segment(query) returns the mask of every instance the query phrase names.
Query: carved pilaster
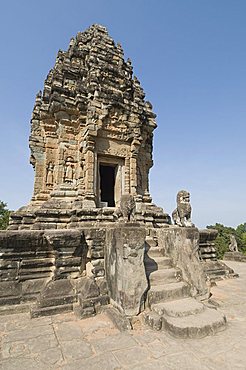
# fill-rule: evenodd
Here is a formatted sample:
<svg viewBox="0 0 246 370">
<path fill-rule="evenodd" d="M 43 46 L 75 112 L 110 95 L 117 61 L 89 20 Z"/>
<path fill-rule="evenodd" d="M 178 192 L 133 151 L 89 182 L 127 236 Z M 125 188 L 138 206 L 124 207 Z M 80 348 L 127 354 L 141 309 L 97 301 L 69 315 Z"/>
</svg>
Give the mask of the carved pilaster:
<svg viewBox="0 0 246 370">
<path fill-rule="evenodd" d="M 84 161 L 85 169 L 84 173 L 85 175 L 85 195 L 83 205 L 86 208 L 96 207 L 95 201 L 96 195 L 95 197 L 94 184 L 96 180 L 95 177 L 95 144 L 94 140 L 89 137 L 86 140 L 86 144 L 85 146 L 84 153 L 85 163 Z"/>
<path fill-rule="evenodd" d="M 152 199 L 149 192 L 149 170 L 152 166 L 153 165 L 152 160 L 150 161 L 149 162 L 146 158 L 146 165 L 144 173 L 144 177 L 143 192 L 143 201 L 148 203 L 153 201 L 152 200 Z"/>
<path fill-rule="evenodd" d="M 137 193 L 137 158 L 140 145 L 140 144 L 139 140 L 135 139 L 132 141 L 131 148 L 130 167 L 130 190 L 131 194 L 136 195 Z"/>
<path fill-rule="evenodd" d="M 37 161 L 36 160 L 35 167 L 35 172 L 36 174 L 34 184 L 34 197 L 38 196 L 39 192 L 40 194 L 43 188 L 43 184 L 45 177 L 45 170 L 44 161 L 39 161 L 41 160 Z"/>
<path fill-rule="evenodd" d="M 124 190 L 125 194 L 129 194 L 130 192 L 130 157 L 127 156 L 125 159 L 125 182 L 124 186 L 125 184 Z"/>
</svg>

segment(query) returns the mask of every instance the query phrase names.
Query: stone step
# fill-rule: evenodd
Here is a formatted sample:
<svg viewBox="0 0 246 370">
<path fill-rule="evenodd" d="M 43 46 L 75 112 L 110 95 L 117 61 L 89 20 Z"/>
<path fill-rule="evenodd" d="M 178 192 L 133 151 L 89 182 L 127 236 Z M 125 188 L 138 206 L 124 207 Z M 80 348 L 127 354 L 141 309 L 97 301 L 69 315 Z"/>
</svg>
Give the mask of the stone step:
<svg viewBox="0 0 246 370">
<path fill-rule="evenodd" d="M 214 309 L 211 309 L 206 307 L 203 312 L 193 315 L 182 317 L 173 317 L 166 315 L 162 315 L 162 330 L 167 330 L 171 334 L 176 337 L 181 338 L 200 338 L 204 337 L 208 335 L 212 335 L 216 333 L 225 329 L 226 325 L 226 319 L 224 315 L 220 312 Z"/>
<path fill-rule="evenodd" d="M 205 307 L 202 303 L 198 302 L 196 299 L 189 297 L 190 298 L 185 298 L 168 302 L 164 302 L 155 304 L 151 307 L 154 312 L 161 316 L 165 314 L 166 315 L 173 317 L 182 317 L 200 313 L 200 312 L 204 311 Z"/>
<path fill-rule="evenodd" d="M 19 296 L 4 296 L 6 297 L 1 297 L 0 300 L 0 307 L 3 306 L 12 305 L 10 304 L 14 305 L 17 305 L 21 303 L 21 298 L 23 297 Z"/>
<path fill-rule="evenodd" d="M 202 259 L 207 259 L 216 258 L 217 256 L 217 254 L 215 253 L 202 253 Z"/>
<path fill-rule="evenodd" d="M 30 304 L 28 303 L 23 303 L 19 304 L 13 304 L 2 306 L 0 306 L 0 316 L 3 315 L 7 315 L 21 313 L 29 312 L 30 308 Z"/>
<path fill-rule="evenodd" d="M 163 248 L 159 247 L 153 247 L 151 248 L 147 251 L 147 253 L 148 257 L 152 258 L 153 257 L 163 257 Z"/>
<path fill-rule="evenodd" d="M 189 296 L 190 294 L 190 289 L 189 285 L 183 282 L 177 282 L 173 283 L 170 283 L 161 285 L 157 285 L 151 286 L 151 287 L 148 293 L 148 299 L 149 305 L 151 305 L 157 303 L 167 301 L 184 298 Z"/>
<path fill-rule="evenodd" d="M 48 307 L 70 304 L 76 302 L 77 298 L 75 295 L 65 295 L 67 296 L 56 297 L 42 298 L 38 299 L 37 304 L 37 306 L 41 308 Z"/>
<path fill-rule="evenodd" d="M 152 248 L 154 248 L 158 246 L 158 244 L 157 240 L 153 239 L 155 238 L 150 237 L 146 237 L 146 239 L 147 249 Z"/>
<path fill-rule="evenodd" d="M 158 330 L 157 331 L 161 330 L 162 326 L 162 317 L 155 312 L 153 311 L 148 311 L 144 313 L 144 319 L 145 323 L 149 326 L 154 330 Z"/>
<path fill-rule="evenodd" d="M 180 276 L 181 273 L 179 269 L 175 268 L 165 268 L 167 269 L 162 269 L 155 271 L 151 272 L 149 276 L 149 279 L 151 286 L 159 284 L 167 283 L 172 282 L 176 282 L 178 281 L 177 277 Z"/>
<path fill-rule="evenodd" d="M 172 267 L 172 262 L 171 258 L 162 256 L 160 257 L 155 257 L 154 259 L 150 258 L 146 255 L 145 254 L 144 262 L 146 270 L 152 269 L 152 271 L 159 270 L 162 268 L 165 268 Z"/>
<path fill-rule="evenodd" d="M 33 318 L 42 316 L 46 316 L 58 314 L 62 313 L 67 312 L 73 311 L 73 304 L 65 304 L 63 305 L 53 306 L 47 307 L 43 307 L 41 308 L 37 306 L 34 306 L 31 310 L 31 317 Z"/>
</svg>

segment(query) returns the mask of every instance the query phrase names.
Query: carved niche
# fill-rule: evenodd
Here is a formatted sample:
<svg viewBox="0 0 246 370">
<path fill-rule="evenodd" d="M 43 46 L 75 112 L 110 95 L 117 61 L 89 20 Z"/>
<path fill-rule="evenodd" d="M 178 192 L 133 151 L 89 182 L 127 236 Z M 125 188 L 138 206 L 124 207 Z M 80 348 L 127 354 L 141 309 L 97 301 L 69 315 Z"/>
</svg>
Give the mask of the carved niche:
<svg viewBox="0 0 246 370">
<path fill-rule="evenodd" d="M 46 184 L 49 188 L 50 187 L 53 185 L 54 179 L 54 164 L 51 162 L 50 161 L 47 167 L 46 178 Z"/>
<path fill-rule="evenodd" d="M 67 157 L 65 161 L 64 172 L 64 182 L 67 183 L 72 183 L 75 177 L 75 165 L 73 157 L 69 156 L 70 157 Z"/>
</svg>

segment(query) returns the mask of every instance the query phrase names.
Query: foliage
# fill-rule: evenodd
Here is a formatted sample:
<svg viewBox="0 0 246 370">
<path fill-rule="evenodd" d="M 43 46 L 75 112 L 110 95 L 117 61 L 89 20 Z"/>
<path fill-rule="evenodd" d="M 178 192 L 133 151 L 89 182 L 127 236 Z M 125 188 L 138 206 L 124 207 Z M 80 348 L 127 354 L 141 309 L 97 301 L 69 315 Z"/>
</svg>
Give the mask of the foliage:
<svg viewBox="0 0 246 370">
<path fill-rule="evenodd" d="M 211 225 L 207 226 L 208 229 L 212 228 L 218 230 L 218 234 L 216 239 L 215 242 L 215 246 L 217 250 L 218 256 L 218 258 L 222 259 L 224 255 L 225 252 L 229 250 L 230 238 L 231 234 L 235 236 L 238 246 L 239 251 L 246 253 L 246 223 L 241 224 L 236 227 L 236 229 L 235 229 L 231 227 L 224 226 L 223 224 L 216 223 L 215 225 Z"/>
<path fill-rule="evenodd" d="M 7 209 L 7 204 L 1 201 L 0 202 L 0 230 L 5 230 L 7 227 L 9 223 L 9 220 L 10 210 Z"/>
<path fill-rule="evenodd" d="M 236 234 L 239 240 L 239 241 L 238 245 L 241 250 L 245 253 L 246 253 L 246 221 L 245 223 L 238 225 L 236 229 Z"/>
</svg>

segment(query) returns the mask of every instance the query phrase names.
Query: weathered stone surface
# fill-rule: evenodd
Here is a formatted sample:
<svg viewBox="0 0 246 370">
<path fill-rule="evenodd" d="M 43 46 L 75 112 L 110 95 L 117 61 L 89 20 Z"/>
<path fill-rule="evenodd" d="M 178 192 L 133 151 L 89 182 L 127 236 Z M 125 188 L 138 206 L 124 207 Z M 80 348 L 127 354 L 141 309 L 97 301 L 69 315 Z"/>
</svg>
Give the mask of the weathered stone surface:
<svg viewBox="0 0 246 370">
<path fill-rule="evenodd" d="M 181 298 L 185 298 L 190 296 L 190 286 L 186 283 L 182 281 L 174 283 L 167 283 L 166 285 L 164 281 L 162 285 L 156 285 L 151 287 L 148 293 L 148 301 L 149 305 L 151 305 L 157 303 L 161 301 L 168 301 L 177 299 Z"/>
<path fill-rule="evenodd" d="M 0 297 L 13 296 L 20 296 L 21 294 L 21 286 L 17 281 L 15 282 L 13 281 L 9 282 L 5 281 L 0 283 Z"/>
<path fill-rule="evenodd" d="M 199 229 L 199 256 L 205 273 L 209 278 L 212 282 L 220 279 L 227 278 L 231 278 L 238 277 L 238 274 L 236 273 L 229 267 L 224 263 L 218 259 L 217 252 L 215 246 L 215 240 L 218 234 L 218 231 L 214 229 Z"/>
<path fill-rule="evenodd" d="M 183 317 L 199 313 L 204 311 L 205 307 L 203 304 L 194 299 L 189 297 L 190 298 L 179 299 L 181 300 L 176 300 L 168 302 L 164 302 L 153 305 L 152 306 L 152 310 L 158 313 L 159 315 L 166 314 L 171 317 Z"/>
<path fill-rule="evenodd" d="M 48 283 L 45 287 L 40 294 L 40 299 L 43 300 L 48 300 L 53 298 L 56 297 L 58 298 L 62 296 L 69 296 L 74 294 L 74 290 L 75 290 L 71 280 L 66 279 L 62 279 L 60 280 L 55 280 L 48 282 Z"/>
<path fill-rule="evenodd" d="M 131 221 L 133 221 L 134 217 L 134 214 L 136 210 L 136 206 L 134 198 L 131 194 L 124 194 L 121 196 L 120 203 L 120 207 L 117 209 L 116 210 L 114 216 L 120 219 L 122 217 L 124 222 Z"/>
<path fill-rule="evenodd" d="M 242 262 L 246 262 L 246 255 L 245 255 L 241 252 L 226 252 L 224 255 L 224 260 L 228 260 Z"/>
<path fill-rule="evenodd" d="M 123 309 L 126 314 L 130 316 L 136 315 L 141 311 L 141 307 L 143 303 L 143 295 L 147 288 L 147 281 L 143 262 L 144 256 L 145 230 L 137 226 L 133 226 L 126 224 L 123 226 L 119 225 L 107 230 L 106 241 L 106 257 L 105 261 L 106 277 L 108 284 L 110 297 L 116 304 L 119 308 Z"/>
<path fill-rule="evenodd" d="M 208 288 L 206 284 L 206 277 L 202 267 L 200 263 L 198 255 L 199 241 L 199 233 L 198 229 L 194 228 L 181 228 L 173 226 L 168 229 L 161 229 L 157 231 L 158 238 L 159 244 L 164 250 L 166 255 L 171 257 L 175 266 L 177 266 L 182 272 L 183 279 L 192 286 L 193 295 L 195 296 L 199 295 L 204 296 L 208 294 Z"/>
<path fill-rule="evenodd" d="M 32 298 L 33 296 L 36 297 L 39 292 L 46 286 L 49 280 L 50 279 L 35 279 L 31 280 L 27 280 L 22 283 L 22 293 L 24 298 L 27 299 L 27 300 Z"/>
<path fill-rule="evenodd" d="M 100 294 L 99 288 L 95 281 L 96 280 L 92 277 L 85 277 L 76 281 L 76 286 L 77 292 L 81 295 L 82 299 L 86 299 L 91 298 L 98 297 Z"/>
<path fill-rule="evenodd" d="M 192 227 L 194 226 L 191 221 L 191 212 L 190 197 L 190 193 L 184 190 L 182 190 L 178 192 L 177 197 L 177 208 L 173 211 L 172 216 L 175 225 L 177 225 L 181 227 Z"/>
<path fill-rule="evenodd" d="M 165 330 L 174 336 L 185 338 L 196 338 L 213 334 L 226 328 L 226 320 L 223 314 L 205 306 L 204 304 L 199 302 L 193 297 L 199 297 L 200 301 L 209 298 L 209 293 L 206 283 L 205 275 L 199 260 L 198 255 L 199 231 L 195 228 L 188 228 L 173 226 L 168 229 L 156 230 L 156 235 L 148 238 L 147 240 L 145 261 L 148 261 L 146 272 L 149 279 L 150 288 L 147 294 L 147 299 L 149 307 L 151 311 L 145 314 L 145 322 L 155 330 Z M 166 263 L 167 254 L 175 267 Z M 151 254 L 151 249 L 156 252 Z"/>
<path fill-rule="evenodd" d="M 9 231 L 0 233 L 0 246 L 1 250 L 0 265 L 0 305 L 14 304 L 37 299 L 38 295 L 45 287 L 48 281 L 52 279 L 58 279 L 62 277 L 76 278 L 82 276 L 85 271 L 88 246 L 83 233 L 81 230 L 56 230 L 34 231 L 18 230 L 20 231 Z M 57 296 L 64 297 L 63 291 L 57 281 L 57 286 L 53 291 L 54 295 L 51 300 L 57 298 Z M 64 303 L 72 303 L 64 298 Z M 94 244 L 99 239 L 94 237 Z M 54 301 L 53 305 L 59 304 Z"/>
<path fill-rule="evenodd" d="M 238 249 L 237 242 L 235 236 L 231 234 L 230 237 L 229 251 L 232 252 L 239 252 Z"/>
<path fill-rule="evenodd" d="M 56 315 L 62 313 L 70 312 L 73 311 L 73 304 L 69 303 L 68 304 L 64 303 L 63 304 L 48 306 L 43 307 L 35 306 L 31 307 L 30 314 L 32 319 L 33 318 L 38 318 L 42 316 L 47 316 Z"/>
<path fill-rule="evenodd" d="M 119 312 L 119 310 L 109 305 L 109 306 L 104 307 L 103 312 L 107 315 L 117 328 L 120 332 L 126 331 L 132 329 L 132 326 L 130 321 L 126 316 L 126 315 Z"/>
<path fill-rule="evenodd" d="M 19 314 L 0 317 L 1 343 L 1 365 L 3 369 L 46 369 L 50 368 L 69 369 L 115 369 L 123 367 L 122 358 L 129 355 L 124 364 L 132 358 L 132 352 L 143 348 L 147 350 L 148 356 L 144 355 L 136 357 L 135 365 L 126 365 L 126 368 L 142 370 L 157 369 L 166 369 L 213 370 L 245 368 L 246 324 L 246 267 L 245 263 L 235 262 L 228 262 L 229 266 L 240 273 L 239 279 L 225 279 L 217 282 L 216 286 L 212 287 L 213 298 L 220 304 L 220 310 L 228 316 L 228 325 L 227 330 L 208 337 L 197 339 L 184 340 L 172 337 L 164 332 L 151 330 L 147 327 L 143 327 L 139 330 L 126 331 L 119 333 L 104 313 L 92 318 L 81 320 L 77 320 L 74 314 L 61 314 L 48 318 L 30 319 L 28 314 Z M 46 352 L 50 348 L 60 348 L 63 354 L 63 362 L 58 365 L 50 365 L 39 360 L 46 355 L 46 360 L 52 359 L 56 357 L 54 353 Z M 33 335 L 29 336 L 30 328 L 38 326 L 39 330 L 31 331 Z M 48 332 L 46 326 L 51 326 L 52 330 Z M 90 345 L 93 353 L 89 358 L 90 350 Z M 114 354 L 117 350 L 117 361 Z M 37 356 L 43 352 L 43 356 Z M 74 343 L 74 349 L 71 348 Z"/>
<path fill-rule="evenodd" d="M 217 260 L 217 252 L 215 246 L 215 240 L 219 232 L 215 229 L 199 229 L 199 255 L 201 260 L 206 261 Z"/>
<path fill-rule="evenodd" d="M 21 303 L 20 305 L 19 301 L 17 304 L 14 304 L 12 303 L 8 305 L 4 303 L 4 305 L 2 306 L 0 306 L 0 316 L 7 315 L 15 314 L 20 313 L 29 312 L 30 310 L 30 304 L 28 303 Z"/>
<path fill-rule="evenodd" d="M 34 191 L 31 203 L 11 215 L 10 229 L 36 229 L 77 228 L 85 222 L 108 221 L 113 222 L 114 207 L 118 207 L 122 196 L 133 197 L 137 203 L 136 216 L 139 221 L 150 225 L 170 223 L 170 219 L 161 209 L 152 204 L 149 192 L 149 171 L 153 164 L 152 153 L 153 130 L 156 128 L 155 115 L 152 111 L 152 105 L 145 100 L 145 95 L 139 81 L 133 74 L 133 69 L 130 60 L 125 60 L 122 48 L 117 45 L 109 35 L 105 27 L 93 24 L 90 28 L 72 38 L 67 51 L 59 51 L 54 67 L 50 71 L 45 81 L 43 91 L 37 94 L 31 121 L 30 147 L 31 151 L 30 161 L 35 171 Z M 101 210 L 111 208 L 107 215 Z"/>
<path fill-rule="evenodd" d="M 86 265 L 87 245 L 85 239 L 81 230 L 46 230 L 44 234 L 44 238 L 46 239 L 49 246 L 54 251 L 55 257 L 55 261 L 54 278 L 63 278 L 67 276 L 79 277 L 84 270 Z"/>
<path fill-rule="evenodd" d="M 100 278 L 98 279 L 97 280 L 97 284 L 99 288 L 100 294 L 108 294 L 108 286 L 107 282 L 105 278 Z"/>
<path fill-rule="evenodd" d="M 226 325 L 226 320 L 224 316 L 219 312 L 215 310 L 211 309 L 205 309 L 204 311 L 195 315 L 191 315 L 183 317 L 174 317 L 167 315 L 163 316 L 162 328 L 169 331 L 175 336 L 181 338 L 200 338 L 204 337 L 208 335 L 212 335 L 219 331 L 224 330 Z"/>
<path fill-rule="evenodd" d="M 87 359 L 85 358 L 90 357 L 94 354 L 93 353 L 91 346 L 85 341 L 79 340 L 78 338 L 76 339 L 68 340 L 62 342 L 62 352 L 66 360 L 69 361 L 79 359 Z"/>
<path fill-rule="evenodd" d="M 30 161 L 35 170 L 34 192 L 30 203 L 11 215 L 9 231 L 0 234 L 0 291 L 0 305 L 21 304 L 30 301 L 32 317 L 55 314 L 74 309 L 80 318 L 95 314 L 111 301 L 122 313 L 132 317 L 139 314 L 145 307 L 164 300 L 183 298 L 190 295 L 190 285 L 194 295 L 203 296 L 206 292 L 202 274 L 197 263 L 196 237 L 191 219 L 191 209 L 188 192 L 179 191 L 177 208 L 173 214 L 175 223 L 184 228 L 180 231 L 171 228 L 168 233 L 159 234 L 160 244 L 153 228 L 163 229 L 171 224 L 170 218 L 161 208 L 154 205 L 149 193 L 149 170 L 153 164 L 152 157 L 153 132 L 156 127 L 155 116 L 133 71 L 130 60 L 125 61 L 122 48 L 111 39 L 105 27 L 95 24 L 72 40 L 67 51 L 59 51 L 55 64 L 46 78 L 43 91 L 37 95 L 32 116 L 30 142 L 31 156 Z M 155 256 L 160 259 L 144 265 L 145 237 L 147 231 L 150 250 L 148 262 Z M 165 316 L 155 319 L 156 313 L 152 312 L 149 317 L 153 327 L 163 326 Z M 50 349 L 51 364 L 60 365 L 60 350 Z M 126 350 L 125 354 L 129 359 L 118 360 L 125 366 L 134 356 L 134 350 Z M 169 264 L 164 253 L 169 253 L 173 260 Z M 42 353 L 39 358 L 46 364 L 47 360 Z M 122 222 L 115 222 L 117 215 L 122 217 Z M 145 357 L 147 351 L 140 349 Z M 7 294 L 3 283 L 7 283 Z"/>
<path fill-rule="evenodd" d="M 77 296 L 75 288 L 71 280 L 66 279 L 57 280 L 49 281 L 40 294 L 35 305 L 31 309 L 31 316 L 34 317 L 49 315 L 56 314 L 61 312 L 68 311 L 73 309 L 73 303 L 77 301 Z"/>
</svg>

